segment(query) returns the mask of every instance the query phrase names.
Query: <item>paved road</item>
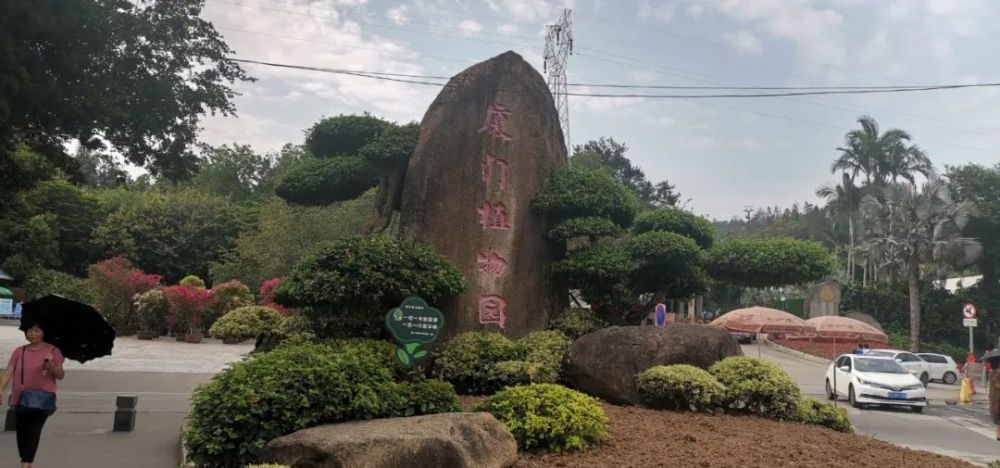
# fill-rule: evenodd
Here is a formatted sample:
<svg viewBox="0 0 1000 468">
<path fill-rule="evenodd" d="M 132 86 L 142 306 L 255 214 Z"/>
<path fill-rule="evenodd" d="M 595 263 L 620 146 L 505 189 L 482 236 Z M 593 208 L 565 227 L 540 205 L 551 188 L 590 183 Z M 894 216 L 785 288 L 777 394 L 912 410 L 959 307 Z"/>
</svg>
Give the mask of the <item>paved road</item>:
<svg viewBox="0 0 1000 468">
<path fill-rule="evenodd" d="M 67 363 L 67 376 L 59 385 L 58 403 L 60 409 L 46 424 L 36 462 L 38 467 L 175 468 L 179 465 L 179 433 L 188 410 L 190 395 L 196 386 L 251 349 L 251 345 L 225 345 L 213 343 L 189 344 L 166 340 L 140 341 L 130 336 L 116 339 L 113 355 L 80 365 L 76 363 Z M 119 394 L 136 394 L 139 400 L 135 431 L 130 433 L 111 433 L 115 396 Z M 0 468 L 19 468 L 14 432 L 0 432 Z M 24 343 L 23 335 L 12 327 L 0 326 L 0 367 L 5 366 L 12 348 Z M 0 405 L 0 419 L 7 408 L 4 400 Z"/>
<path fill-rule="evenodd" d="M 906 409 L 869 409 L 861 410 L 852 408 L 844 401 L 837 402 L 840 406 L 847 407 L 849 416 L 859 434 L 867 435 L 899 445 L 964 459 L 974 463 L 986 464 L 1000 458 L 1000 443 L 994 439 L 994 428 L 989 419 L 987 403 L 981 399 L 968 406 L 950 405 L 945 401 L 957 399 L 958 386 L 931 383 L 928 394 L 930 399 L 929 405 L 923 414 L 916 414 Z M 761 357 L 779 365 L 795 378 L 806 395 L 824 399 L 824 388 L 826 365 L 765 347 L 760 350 Z M 757 356 L 759 349 L 755 346 L 744 346 L 744 355 Z"/>
</svg>

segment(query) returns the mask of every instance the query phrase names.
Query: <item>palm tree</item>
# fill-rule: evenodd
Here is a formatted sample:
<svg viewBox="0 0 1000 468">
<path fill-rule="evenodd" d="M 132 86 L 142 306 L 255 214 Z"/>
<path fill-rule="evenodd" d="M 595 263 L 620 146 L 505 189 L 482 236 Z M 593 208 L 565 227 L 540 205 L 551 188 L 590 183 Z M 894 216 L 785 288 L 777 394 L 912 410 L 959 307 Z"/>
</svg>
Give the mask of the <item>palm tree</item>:
<svg viewBox="0 0 1000 468">
<path fill-rule="evenodd" d="M 930 179 L 919 189 L 913 185 L 896 183 L 885 186 L 880 197 L 873 194 L 864 198 L 861 209 L 865 216 L 879 226 L 871 240 L 875 245 L 888 246 L 894 251 L 889 254 L 901 261 L 897 266 L 909 281 L 910 351 L 917 351 L 919 347 L 921 309 L 919 300 L 921 276 L 932 268 L 943 265 L 966 266 L 976 261 L 983 250 L 975 239 L 962 237 L 961 232 L 973 211 L 973 204 L 966 202 L 957 202 L 952 199 L 948 185 L 940 179 Z"/>
<path fill-rule="evenodd" d="M 895 181 L 902 178 L 913 183 L 913 175 L 918 172 L 927 176 L 931 174 L 931 163 L 923 151 L 914 145 L 909 144 L 912 138 L 908 132 L 897 129 L 891 129 L 881 134 L 878 122 L 870 116 L 862 116 L 858 120 L 862 128 L 850 131 L 845 136 L 845 146 L 836 148 L 842 153 L 830 168 L 832 172 L 840 171 L 851 174 L 853 180 L 860 174 L 864 174 L 866 184 L 883 184 L 890 180 Z"/>
<path fill-rule="evenodd" d="M 842 182 L 836 185 L 823 185 L 816 190 L 817 196 L 826 199 L 833 211 L 847 217 L 848 223 L 849 246 L 847 262 L 847 275 L 849 282 L 853 282 L 854 255 L 855 245 L 855 217 L 858 212 L 863 195 L 863 189 L 858 187 L 854 183 L 854 178 L 844 171 Z"/>
</svg>

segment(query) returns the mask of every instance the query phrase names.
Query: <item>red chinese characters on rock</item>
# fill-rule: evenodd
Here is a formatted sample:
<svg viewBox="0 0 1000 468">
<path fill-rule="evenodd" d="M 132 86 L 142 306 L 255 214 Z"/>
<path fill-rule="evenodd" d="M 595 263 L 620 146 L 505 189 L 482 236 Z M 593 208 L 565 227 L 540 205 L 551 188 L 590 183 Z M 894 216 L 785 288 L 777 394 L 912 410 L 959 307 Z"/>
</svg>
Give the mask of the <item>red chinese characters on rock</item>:
<svg viewBox="0 0 1000 468">
<path fill-rule="evenodd" d="M 487 154 L 482 163 L 482 181 L 488 185 L 492 182 L 493 167 L 496 166 L 499 171 L 499 187 L 501 191 L 505 191 L 508 187 L 509 171 L 509 166 L 508 162 L 502 159 L 498 159 L 493 153 Z"/>
<path fill-rule="evenodd" d="M 505 329 L 506 317 L 506 301 L 498 295 L 484 295 L 479 297 L 479 304 L 478 308 L 479 316 L 479 322 L 482 324 L 497 324 L 501 329 Z"/>
<path fill-rule="evenodd" d="M 479 216 L 479 223 L 483 229 L 491 229 L 506 230 L 511 228 L 508 212 L 506 206 L 501 202 L 491 203 L 487 201 L 481 204 L 476 210 Z"/>
<path fill-rule="evenodd" d="M 513 138 L 511 134 L 507 132 L 507 124 L 509 119 L 512 114 L 506 105 L 498 103 L 493 103 L 488 107 L 486 118 L 483 125 L 479 131 L 481 133 L 488 131 L 494 138 L 503 141 L 511 141 Z"/>
<path fill-rule="evenodd" d="M 487 252 L 478 252 L 477 259 L 478 271 L 499 276 L 503 274 L 508 265 L 506 260 L 494 251 L 491 250 Z"/>
</svg>

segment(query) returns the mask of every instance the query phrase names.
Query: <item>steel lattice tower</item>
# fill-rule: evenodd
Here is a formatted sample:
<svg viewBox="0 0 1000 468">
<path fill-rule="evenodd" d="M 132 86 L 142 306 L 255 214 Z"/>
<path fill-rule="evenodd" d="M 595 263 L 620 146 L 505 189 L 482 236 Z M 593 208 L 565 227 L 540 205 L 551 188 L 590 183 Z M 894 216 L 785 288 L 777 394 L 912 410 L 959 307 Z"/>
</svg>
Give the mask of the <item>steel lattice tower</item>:
<svg viewBox="0 0 1000 468">
<path fill-rule="evenodd" d="M 571 152 L 566 72 L 567 61 L 573 50 L 573 39 L 571 15 L 571 9 L 564 9 L 562 15 L 556 24 L 546 25 L 546 29 L 543 70 L 547 75 L 547 84 L 554 99 L 562 130 L 564 134 L 567 151 Z"/>
</svg>

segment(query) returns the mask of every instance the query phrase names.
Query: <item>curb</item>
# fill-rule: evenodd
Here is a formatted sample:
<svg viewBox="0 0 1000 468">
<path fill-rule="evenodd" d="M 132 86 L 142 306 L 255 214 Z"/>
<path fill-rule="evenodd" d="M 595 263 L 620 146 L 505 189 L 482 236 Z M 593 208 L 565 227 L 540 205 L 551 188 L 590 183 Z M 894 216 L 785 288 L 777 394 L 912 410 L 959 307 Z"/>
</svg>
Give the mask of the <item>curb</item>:
<svg viewBox="0 0 1000 468">
<path fill-rule="evenodd" d="M 769 340 L 765 340 L 764 345 L 777 351 L 792 355 L 812 362 L 827 365 L 833 360 L 823 358 L 789 348 L 777 344 Z"/>
<path fill-rule="evenodd" d="M 183 426 L 179 434 L 179 449 L 180 459 L 179 468 L 194 468 L 194 465 L 187 461 L 187 452 L 184 439 L 184 428 Z"/>
</svg>

